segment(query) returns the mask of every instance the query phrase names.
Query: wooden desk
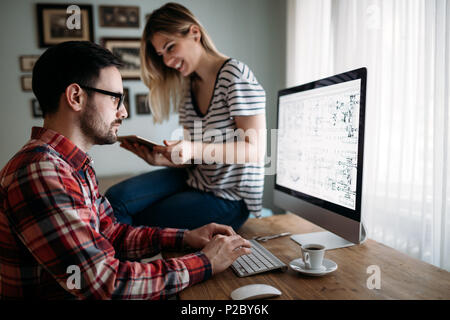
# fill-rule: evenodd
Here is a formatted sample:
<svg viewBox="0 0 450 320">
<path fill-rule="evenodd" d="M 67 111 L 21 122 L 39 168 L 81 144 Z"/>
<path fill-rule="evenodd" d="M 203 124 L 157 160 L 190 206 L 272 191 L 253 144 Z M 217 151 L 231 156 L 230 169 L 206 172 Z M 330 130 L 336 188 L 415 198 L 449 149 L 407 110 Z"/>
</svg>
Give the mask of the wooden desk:
<svg viewBox="0 0 450 320">
<path fill-rule="evenodd" d="M 321 277 L 311 277 L 300 274 L 290 269 L 285 272 L 270 272 L 258 275 L 242 278 L 237 277 L 231 269 L 214 276 L 209 280 L 186 289 L 179 294 L 179 298 L 183 300 L 217 300 L 230 299 L 230 293 L 235 289 L 246 284 L 261 283 L 272 285 L 278 288 L 283 294 L 276 299 L 286 300 L 293 299 L 450 299 L 450 273 L 427 263 L 417 260 L 375 241 L 368 239 L 363 245 L 327 251 L 324 257 L 335 261 L 338 265 L 338 269 L 334 272 Z M 292 214 L 287 214 L 258 219 L 249 219 L 239 231 L 243 237 L 250 238 L 256 235 L 263 235 L 288 231 L 294 234 L 322 231 L 322 229 Z M 300 246 L 288 237 L 270 240 L 262 244 L 288 265 L 293 259 L 300 258 Z M 367 273 L 367 268 L 372 265 L 378 265 L 381 270 L 381 289 L 375 289 L 371 290 L 367 288 L 367 279 L 372 275 Z"/>
</svg>

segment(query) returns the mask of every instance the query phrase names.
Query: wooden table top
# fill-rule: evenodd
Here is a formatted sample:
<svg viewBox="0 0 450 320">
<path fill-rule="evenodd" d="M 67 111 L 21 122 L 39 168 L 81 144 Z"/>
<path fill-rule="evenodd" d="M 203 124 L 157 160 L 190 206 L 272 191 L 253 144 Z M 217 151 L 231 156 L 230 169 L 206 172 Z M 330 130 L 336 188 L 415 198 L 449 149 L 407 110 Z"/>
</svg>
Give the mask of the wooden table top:
<svg viewBox="0 0 450 320">
<path fill-rule="evenodd" d="M 332 260 L 338 264 L 338 269 L 332 273 L 319 277 L 312 277 L 301 274 L 289 268 L 286 272 L 277 271 L 241 278 L 237 277 L 230 268 L 204 282 L 186 289 L 179 294 L 180 300 L 228 300 L 232 291 L 244 285 L 261 283 L 271 285 L 279 289 L 283 294 L 276 299 L 287 300 L 324 299 L 450 299 L 450 273 L 444 270 L 406 255 L 368 238 L 365 243 L 355 246 L 327 251 L 324 257 Z M 260 219 L 249 219 L 238 232 L 244 237 L 249 239 L 257 235 L 265 235 L 283 232 L 304 233 L 323 231 L 322 229 L 293 214 L 283 214 Z M 287 265 L 293 260 L 301 257 L 300 246 L 288 237 L 284 237 L 261 243 Z M 368 289 L 367 282 L 372 273 L 366 269 L 373 264 L 379 267 L 381 272 L 381 289 Z"/>
</svg>

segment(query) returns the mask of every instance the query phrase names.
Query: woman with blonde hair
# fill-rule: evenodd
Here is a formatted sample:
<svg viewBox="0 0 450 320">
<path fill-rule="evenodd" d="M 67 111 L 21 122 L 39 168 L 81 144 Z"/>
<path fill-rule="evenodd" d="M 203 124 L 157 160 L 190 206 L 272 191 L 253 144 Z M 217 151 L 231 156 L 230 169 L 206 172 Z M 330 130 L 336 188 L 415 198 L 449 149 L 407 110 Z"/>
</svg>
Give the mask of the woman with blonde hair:
<svg viewBox="0 0 450 320">
<path fill-rule="evenodd" d="M 150 91 L 148 97 L 154 120 L 158 122 L 168 119 L 172 111 L 179 112 L 179 121 L 184 130 L 184 139 L 176 141 L 164 141 L 165 146 L 156 146 L 151 150 L 142 145 L 125 141 L 120 145 L 139 156 L 151 165 L 169 167 L 132 178 L 110 188 L 106 194 L 119 221 L 136 225 L 168 226 L 191 229 L 212 222 L 230 225 L 236 230 L 244 223 L 250 214 L 260 216 L 264 183 L 265 127 L 265 92 L 247 65 L 235 59 L 227 57 L 217 50 L 203 26 L 189 10 L 180 4 L 168 3 L 151 13 L 144 30 L 141 41 L 142 79 Z"/>
</svg>

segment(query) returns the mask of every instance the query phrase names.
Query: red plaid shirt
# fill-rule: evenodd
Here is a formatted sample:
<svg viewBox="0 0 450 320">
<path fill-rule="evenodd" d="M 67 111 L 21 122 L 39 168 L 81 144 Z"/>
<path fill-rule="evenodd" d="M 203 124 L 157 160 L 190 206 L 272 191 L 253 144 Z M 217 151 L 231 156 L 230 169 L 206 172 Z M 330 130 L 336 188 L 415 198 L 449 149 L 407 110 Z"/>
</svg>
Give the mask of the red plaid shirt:
<svg viewBox="0 0 450 320">
<path fill-rule="evenodd" d="M 211 276 L 211 263 L 201 251 L 178 258 L 143 263 L 132 261 L 157 254 L 162 249 L 182 249 L 184 230 L 141 227 L 137 228 L 115 222 L 112 208 L 107 199 L 99 194 L 96 178 L 89 156 L 62 135 L 50 130 L 34 127 L 30 141 L 10 160 L 0 173 L 0 299 L 29 298 L 59 299 L 63 298 L 94 299 L 162 299 Z"/>
</svg>

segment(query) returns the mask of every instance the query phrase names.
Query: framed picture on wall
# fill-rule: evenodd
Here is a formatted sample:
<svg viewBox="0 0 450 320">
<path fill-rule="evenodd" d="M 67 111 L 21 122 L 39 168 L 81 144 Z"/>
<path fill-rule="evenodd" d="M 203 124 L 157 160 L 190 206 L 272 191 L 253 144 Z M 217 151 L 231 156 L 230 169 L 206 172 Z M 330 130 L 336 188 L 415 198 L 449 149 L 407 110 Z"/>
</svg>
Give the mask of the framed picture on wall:
<svg viewBox="0 0 450 320">
<path fill-rule="evenodd" d="M 37 99 L 32 99 L 31 103 L 32 109 L 32 113 L 34 118 L 42 118 L 43 116 L 42 110 Z"/>
<path fill-rule="evenodd" d="M 99 7 L 99 19 L 101 27 L 108 27 L 131 28 L 139 28 L 139 20 L 140 14 L 138 6 L 107 6 L 103 5 Z"/>
<path fill-rule="evenodd" d="M 123 66 L 119 69 L 124 80 L 140 80 L 140 38 L 103 38 L 102 41 L 103 46 L 109 50 L 120 59 L 123 64 Z"/>
<path fill-rule="evenodd" d="M 20 70 L 23 72 L 31 72 L 33 69 L 34 65 L 40 56 L 38 55 L 24 55 L 19 57 L 20 65 Z"/>
<path fill-rule="evenodd" d="M 135 98 L 136 100 L 136 114 L 144 115 L 146 114 L 150 115 L 151 113 L 150 107 L 149 107 L 147 99 L 148 94 L 136 94 Z"/>
<path fill-rule="evenodd" d="M 37 17 L 38 25 L 39 47 L 44 48 L 66 41 L 93 41 L 94 37 L 93 30 L 92 5 L 37 4 Z"/>
<path fill-rule="evenodd" d="M 32 91 L 32 76 L 30 75 L 24 75 L 22 76 L 21 77 L 21 87 L 23 91 Z"/>
</svg>

